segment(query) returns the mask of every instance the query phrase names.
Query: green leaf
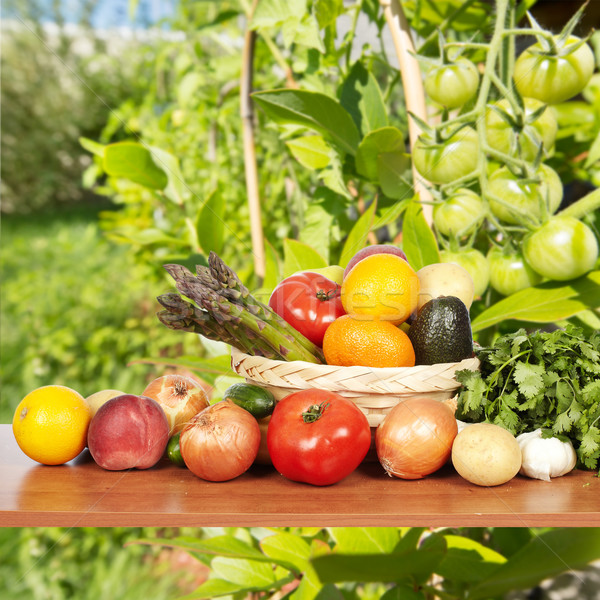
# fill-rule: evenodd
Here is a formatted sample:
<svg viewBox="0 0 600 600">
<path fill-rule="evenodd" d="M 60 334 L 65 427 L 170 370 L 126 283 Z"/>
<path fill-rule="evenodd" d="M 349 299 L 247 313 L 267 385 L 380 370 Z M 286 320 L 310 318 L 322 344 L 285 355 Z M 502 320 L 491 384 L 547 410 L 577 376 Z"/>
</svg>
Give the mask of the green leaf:
<svg viewBox="0 0 600 600">
<path fill-rule="evenodd" d="M 399 200 L 409 200 L 413 193 L 413 187 L 411 181 L 411 175 L 410 162 L 406 155 L 395 153 L 385 153 L 380 155 L 378 159 L 379 181 L 380 186 L 383 192 L 387 197 Z"/>
<path fill-rule="evenodd" d="M 259 561 L 271 563 L 276 562 L 266 556 L 261 552 L 248 544 L 230 535 L 222 535 L 206 539 L 202 539 L 194 537 L 181 536 L 170 540 L 160 540 L 161 546 L 165 546 L 173 548 L 178 548 L 190 553 L 211 555 L 214 556 L 236 558 L 242 558 L 254 561 Z M 154 539 L 135 541 L 138 543 L 147 543 L 154 544 L 159 543 Z"/>
<path fill-rule="evenodd" d="M 267 239 L 264 243 L 265 249 L 265 277 L 263 281 L 262 287 L 267 290 L 272 291 L 281 280 L 282 278 L 282 267 L 280 258 L 272 244 Z"/>
<path fill-rule="evenodd" d="M 381 596 L 380 600 L 426 600 L 425 596 L 422 592 L 414 590 L 413 586 L 406 584 L 398 584 L 388 590 Z"/>
<path fill-rule="evenodd" d="M 413 200 L 409 205 L 404 216 L 403 225 L 402 247 L 412 268 L 416 271 L 427 265 L 440 262 L 440 258 L 439 251 L 434 233 L 428 225 L 423 214 L 422 206 L 417 200 Z"/>
<path fill-rule="evenodd" d="M 98 157 L 103 158 L 105 149 L 106 146 L 88 138 L 80 137 L 79 142 L 83 148 L 87 150 L 91 153 Z"/>
<path fill-rule="evenodd" d="M 187 595 L 178 598 L 178 600 L 196 600 L 200 598 L 210 598 L 234 594 L 238 592 L 246 590 L 246 586 L 237 584 L 221 579 L 211 577 L 203 583 L 191 593 Z"/>
<path fill-rule="evenodd" d="M 358 146 L 359 138 L 359 133 L 351 117 L 338 101 L 322 93 L 301 90 L 280 89 L 253 93 L 252 97 L 263 110 L 274 120 L 278 123 L 302 125 L 328 136 L 335 145 L 345 152 L 354 155 Z"/>
<path fill-rule="evenodd" d="M 362 175 L 371 181 L 378 182 L 380 174 L 380 156 L 383 154 L 393 154 L 405 158 L 408 162 L 404 137 L 402 133 L 399 129 L 390 126 L 372 131 L 366 135 L 360 143 L 356 156 L 356 166 L 358 173 Z"/>
<path fill-rule="evenodd" d="M 324 583 L 347 582 L 397 582 L 413 578 L 417 581 L 424 581 L 433 573 L 445 554 L 446 546 L 443 536 L 432 534 L 430 542 L 427 547 L 423 547 L 418 550 L 391 554 L 342 554 L 334 553 L 312 559 L 313 566 L 320 579 Z"/>
<path fill-rule="evenodd" d="M 312 201 L 305 210 L 304 215 L 304 224 L 300 233 L 300 241 L 314 248 L 327 262 L 329 254 L 334 215 L 329 212 L 324 202 L 316 202 Z"/>
<path fill-rule="evenodd" d="M 339 553 L 346 554 L 385 553 L 392 552 L 397 545 L 400 538 L 397 528 L 377 527 L 344 527 L 342 528 L 330 528 L 329 531 L 336 543 L 334 550 Z"/>
<path fill-rule="evenodd" d="M 519 551 L 514 554 L 502 565 L 491 574 L 473 587 L 469 594 L 469 600 L 482 600 L 503 595 L 509 592 L 534 586 L 544 579 L 556 576 L 564 571 L 582 569 L 591 562 L 600 558 L 600 528 L 565 528 L 548 531 L 535 537 Z"/>
<path fill-rule="evenodd" d="M 541 323 L 552 323 L 572 316 L 591 307 L 597 306 L 600 295 L 600 271 L 594 271 L 569 283 L 559 282 L 547 282 L 520 291 L 498 302 L 477 316 L 472 322 L 472 329 L 474 333 L 508 319 L 513 319 Z"/>
<path fill-rule="evenodd" d="M 343 167 L 339 156 L 336 152 L 332 151 L 330 164 L 325 169 L 320 172 L 321 177 L 324 185 L 333 191 L 349 200 L 353 198 L 349 191 L 344 180 L 343 173 Z"/>
<path fill-rule="evenodd" d="M 257 5 L 252 18 L 251 29 L 282 27 L 286 20 L 291 18 L 299 20 L 307 11 L 306 0 L 261 0 Z"/>
<path fill-rule="evenodd" d="M 454 535 L 444 535 L 447 545 L 447 553 L 437 568 L 436 573 L 451 581 L 473 583 L 479 581 L 490 574 L 507 560 L 502 555 L 472 539 L 466 537 Z"/>
<path fill-rule="evenodd" d="M 380 88 L 374 75 L 358 60 L 352 67 L 348 76 L 342 86 L 340 97 L 341 104 L 352 117 L 359 131 L 364 135 L 372 131 L 388 125 L 387 111 Z"/>
<path fill-rule="evenodd" d="M 284 239 L 284 261 L 283 278 L 287 277 L 298 271 L 317 268 L 322 268 L 328 266 L 324 258 L 314 249 L 308 245 L 293 239 Z"/>
<path fill-rule="evenodd" d="M 196 225 L 198 240 L 206 256 L 212 251 L 220 254 L 223 248 L 225 227 L 225 201 L 224 196 L 217 187 L 209 196 L 199 212 Z"/>
<path fill-rule="evenodd" d="M 345 267 L 353 256 L 357 252 L 364 247 L 369 233 L 371 230 L 374 220 L 377 202 L 374 199 L 371 204 L 359 218 L 351 230 L 344 244 L 340 258 L 338 262 L 340 266 Z"/>
<path fill-rule="evenodd" d="M 282 26 L 282 35 L 285 47 L 289 48 L 293 43 L 315 49 L 324 54 L 326 48 L 320 35 L 318 23 L 314 15 L 307 13 L 300 18 L 291 18 L 285 21 Z"/>
<path fill-rule="evenodd" d="M 185 181 L 179 165 L 179 160 L 172 154 L 154 146 L 150 146 L 149 149 L 152 155 L 154 162 L 166 173 L 168 180 L 168 184 L 164 190 L 165 195 L 172 201 L 180 205 L 190 196 L 190 191 Z"/>
<path fill-rule="evenodd" d="M 303 167 L 314 170 L 326 168 L 330 163 L 331 159 L 331 148 L 320 135 L 307 135 L 285 142 L 294 157 Z"/>
<path fill-rule="evenodd" d="M 285 532 L 281 532 L 274 535 L 263 538 L 259 544 L 266 556 L 276 559 L 281 564 L 287 564 L 289 568 L 298 572 L 304 572 L 308 567 L 308 563 L 311 553 L 310 545 L 303 539 L 300 536 Z"/>
<path fill-rule="evenodd" d="M 247 589 L 267 589 L 273 585 L 277 579 L 274 573 L 272 566 L 263 562 L 246 559 L 217 556 L 211 563 L 211 568 L 215 576 L 235 584 L 244 586 Z"/>
<path fill-rule="evenodd" d="M 140 144 L 133 142 L 119 142 L 114 144 L 110 144 L 105 147 L 103 169 L 111 176 L 124 178 L 150 189 L 161 190 L 167 186 L 168 178 L 163 169 L 157 165 L 148 149 Z"/>
<path fill-rule="evenodd" d="M 336 21 L 337 17 L 341 15 L 344 10 L 343 0 L 316 0 L 314 3 L 314 11 L 320 28 L 324 28 Z"/>
</svg>

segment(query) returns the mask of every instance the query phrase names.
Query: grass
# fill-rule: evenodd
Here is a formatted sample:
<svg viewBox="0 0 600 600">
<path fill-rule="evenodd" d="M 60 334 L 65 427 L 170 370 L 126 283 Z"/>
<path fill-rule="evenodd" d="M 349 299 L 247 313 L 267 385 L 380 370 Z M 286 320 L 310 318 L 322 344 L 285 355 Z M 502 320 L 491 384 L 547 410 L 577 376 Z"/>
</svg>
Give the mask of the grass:
<svg viewBox="0 0 600 600">
<path fill-rule="evenodd" d="M 0 584 L 3 600 L 138 600 L 142 598 L 176 598 L 195 589 L 202 574 L 185 564 L 180 565 L 173 553 L 157 547 L 127 543 L 142 538 L 158 538 L 172 533 L 156 528 L 0 528 Z"/>
<path fill-rule="evenodd" d="M 0 373 L 2 384 L 0 399 L 0 423 L 11 423 L 15 407 L 28 392 L 43 385 L 61 384 L 75 389 L 85 396 L 102 389 L 113 388 L 132 393 L 141 393 L 150 379 L 162 373 L 150 364 L 130 364 L 137 359 L 200 352 L 201 346 L 196 337 L 165 329 L 154 316 L 159 307 L 154 298 L 168 288 L 168 281 L 158 281 L 155 273 L 148 267 L 137 263 L 130 249 L 115 245 L 104 238 L 97 224 L 97 207 L 84 207 L 25 217 L 4 216 L 2 223 L 2 237 L 0 264 L 2 275 L 0 329 Z"/>
</svg>

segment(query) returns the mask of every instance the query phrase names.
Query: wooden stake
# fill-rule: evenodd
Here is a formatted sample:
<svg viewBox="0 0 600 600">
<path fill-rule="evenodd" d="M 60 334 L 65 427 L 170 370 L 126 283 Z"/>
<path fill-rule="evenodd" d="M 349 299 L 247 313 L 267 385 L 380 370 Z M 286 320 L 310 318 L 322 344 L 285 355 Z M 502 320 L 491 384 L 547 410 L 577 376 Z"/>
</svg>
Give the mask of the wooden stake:
<svg viewBox="0 0 600 600">
<path fill-rule="evenodd" d="M 254 113 L 252 101 L 250 95 L 252 91 L 254 50 L 256 41 L 256 33 L 247 26 L 244 39 L 244 44 L 242 56 L 242 70 L 240 80 L 240 112 L 242 121 L 243 143 L 246 185 L 250 215 L 251 234 L 254 269 L 258 282 L 259 288 L 265 278 L 266 264 L 264 244 L 264 235 L 262 225 L 261 207 L 255 146 L 254 127 Z M 254 0 L 248 19 L 249 25 L 259 0 Z"/>
<path fill-rule="evenodd" d="M 406 109 L 427 122 L 427 116 L 425 98 L 420 68 L 417 59 L 409 53 L 415 53 L 415 48 L 411 35 L 409 25 L 399 0 L 380 0 L 386 21 L 390 30 L 401 73 L 405 96 Z M 412 169 L 413 173 L 414 189 L 423 205 L 423 212 L 427 222 L 431 227 L 433 208 L 431 202 L 431 195 L 420 176 L 415 169 L 413 164 Z M 408 117 L 410 147 L 413 148 L 421 131 L 416 122 Z"/>
</svg>

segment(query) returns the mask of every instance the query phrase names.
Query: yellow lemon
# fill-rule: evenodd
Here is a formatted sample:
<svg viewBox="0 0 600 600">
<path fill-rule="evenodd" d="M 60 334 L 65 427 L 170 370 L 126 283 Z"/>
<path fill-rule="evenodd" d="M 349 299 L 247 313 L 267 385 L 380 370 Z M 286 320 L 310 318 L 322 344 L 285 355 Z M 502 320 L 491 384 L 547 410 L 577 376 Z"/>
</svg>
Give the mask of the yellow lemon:
<svg viewBox="0 0 600 600">
<path fill-rule="evenodd" d="M 13 432 L 18 445 L 25 454 L 37 462 L 48 465 L 58 465 L 70 461 L 83 451 L 86 445 L 87 432 L 91 417 L 91 411 L 84 398 L 76 391 L 67 387 L 58 385 L 48 385 L 30 392 L 17 406 L 13 420 Z"/>
</svg>

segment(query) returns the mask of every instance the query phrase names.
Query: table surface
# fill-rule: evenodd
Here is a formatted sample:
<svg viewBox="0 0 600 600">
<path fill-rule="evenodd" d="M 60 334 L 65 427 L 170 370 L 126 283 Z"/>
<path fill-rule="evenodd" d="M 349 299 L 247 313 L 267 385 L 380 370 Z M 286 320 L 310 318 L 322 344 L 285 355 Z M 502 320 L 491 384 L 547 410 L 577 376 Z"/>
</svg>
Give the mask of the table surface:
<svg viewBox="0 0 600 600">
<path fill-rule="evenodd" d="M 269 466 L 255 465 L 245 474 L 229 482 L 213 483 L 201 480 L 186 469 L 178 468 L 165 459 L 150 470 L 106 471 L 95 464 L 87 450 L 69 464 L 58 466 L 42 466 L 25 456 L 15 442 L 10 425 L 0 425 L 0 526 L 381 526 L 600 526 L 600 479 L 594 471 L 576 471 L 547 483 L 518 476 L 502 486 L 480 488 L 461 479 L 450 465 L 424 479 L 409 481 L 388 477 L 378 462 L 366 462 L 344 480 L 332 486 L 318 487 L 288 481 Z"/>
</svg>

